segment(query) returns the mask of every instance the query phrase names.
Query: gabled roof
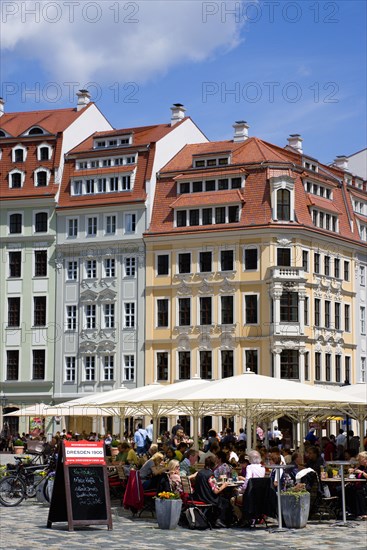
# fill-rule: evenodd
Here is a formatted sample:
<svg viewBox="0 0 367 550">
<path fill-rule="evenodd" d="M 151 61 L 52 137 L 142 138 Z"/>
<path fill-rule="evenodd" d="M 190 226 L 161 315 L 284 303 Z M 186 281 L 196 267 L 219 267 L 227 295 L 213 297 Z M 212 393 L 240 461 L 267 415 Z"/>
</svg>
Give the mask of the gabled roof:
<svg viewBox="0 0 367 550">
<path fill-rule="evenodd" d="M 65 109 L 47 110 L 23 112 L 5 113 L 0 119 L 0 128 L 12 137 L 18 137 L 34 126 L 40 127 L 50 134 L 56 134 L 63 131 L 88 109 L 92 103 L 79 111 L 74 108 Z M 41 137 L 37 135 L 29 137 L 36 138 Z M 47 134 L 43 137 L 47 140 Z"/>
<path fill-rule="evenodd" d="M 110 156 L 116 154 L 120 154 L 124 151 L 128 151 L 137 147 L 150 144 L 158 141 L 167 135 L 190 117 L 186 117 L 181 121 L 173 126 L 169 124 L 160 124 L 147 126 L 127 128 L 120 129 L 102 132 L 96 132 L 87 138 L 68 153 L 70 155 L 84 153 L 89 153 L 93 152 L 97 153 L 101 156 Z M 133 135 L 133 143 L 130 145 L 125 145 L 121 147 L 100 148 L 96 149 L 93 145 L 95 139 L 109 138 L 121 135 L 129 135 L 129 134 Z"/>
<path fill-rule="evenodd" d="M 175 208 L 194 207 L 215 205 L 236 204 L 234 203 L 244 202 L 244 198 L 241 192 L 237 189 L 233 190 L 226 190 L 209 193 L 205 192 L 186 194 L 181 195 L 170 204 L 170 208 Z"/>
</svg>

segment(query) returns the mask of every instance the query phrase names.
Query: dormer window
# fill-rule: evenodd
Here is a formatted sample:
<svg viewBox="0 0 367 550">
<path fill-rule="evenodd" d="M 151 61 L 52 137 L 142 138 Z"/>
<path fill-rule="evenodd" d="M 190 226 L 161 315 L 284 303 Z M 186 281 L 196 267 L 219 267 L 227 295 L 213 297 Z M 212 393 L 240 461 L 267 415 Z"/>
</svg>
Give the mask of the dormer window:
<svg viewBox="0 0 367 550">
<path fill-rule="evenodd" d="M 23 172 L 19 170 L 14 170 L 9 173 L 9 187 L 14 189 L 16 188 L 20 188 L 22 187 L 24 182 L 25 176 L 24 172 Z"/>
<path fill-rule="evenodd" d="M 280 221 L 290 221 L 290 197 L 291 195 L 289 189 L 280 189 L 277 193 L 277 219 Z"/>
<path fill-rule="evenodd" d="M 101 147 L 105 147 L 106 146 L 106 142 L 104 141 L 97 141 L 96 143 L 96 147 L 101 148 Z"/>
<path fill-rule="evenodd" d="M 23 149 L 16 149 L 14 152 L 14 161 L 17 162 L 23 162 L 24 160 L 24 153 Z"/>
<path fill-rule="evenodd" d="M 34 182 L 35 186 L 40 187 L 44 187 L 48 185 L 49 183 L 51 174 L 49 170 L 45 168 L 39 167 L 41 168 L 36 169 L 34 173 Z"/>
<path fill-rule="evenodd" d="M 193 167 L 196 168 L 212 167 L 219 166 L 225 166 L 229 164 L 229 156 L 222 156 L 218 157 L 211 157 L 204 159 L 194 159 L 193 162 Z"/>
<path fill-rule="evenodd" d="M 272 213 L 273 220 L 281 222 L 290 222 L 294 221 L 294 179 L 286 176 L 277 176 L 277 177 L 270 178 Z"/>
<path fill-rule="evenodd" d="M 0 130 L 0 137 L 6 137 L 6 133 L 2 130 Z"/>
<path fill-rule="evenodd" d="M 332 193 L 332 189 L 323 185 L 309 181 L 305 181 L 304 186 L 306 192 L 315 195 L 320 196 L 327 199 L 332 200 L 333 196 Z"/>
<path fill-rule="evenodd" d="M 47 161 L 51 159 L 52 153 L 52 149 L 53 149 L 50 145 L 46 143 L 41 143 L 37 148 L 37 157 L 38 161 Z"/>
<path fill-rule="evenodd" d="M 103 139 L 97 138 L 94 142 L 94 148 L 102 148 L 117 147 L 124 146 L 132 144 L 132 136 L 130 135 L 120 136 L 113 137 L 113 139 Z"/>
<path fill-rule="evenodd" d="M 242 177 L 228 177 L 226 178 L 211 179 L 203 181 L 181 182 L 178 185 L 178 190 L 179 194 L 191 193 L 200 192 L 205 192 L 220 191 L 234 189 L 242 189 L 245 179 Z"/>
<path fill-rule="evenodd" d="M 27 148 L 19 144 L 12 149 L 12 162 L 16 163 L 25 162 L 27 157 Z"/>
<path fill-rule="evenodd" d="M 315 163 L 309 160 L 304 160 L 303 162 L 303 166 L 308 170 L 315 172 L 318 172 L 318 165 Z"/>
<path fill-rule="evenodd" d="M 39 127 L 34 127 L 29 130 L 28 135 L 41 135 L 45 133 L 43 129 Z"/>
</svg>

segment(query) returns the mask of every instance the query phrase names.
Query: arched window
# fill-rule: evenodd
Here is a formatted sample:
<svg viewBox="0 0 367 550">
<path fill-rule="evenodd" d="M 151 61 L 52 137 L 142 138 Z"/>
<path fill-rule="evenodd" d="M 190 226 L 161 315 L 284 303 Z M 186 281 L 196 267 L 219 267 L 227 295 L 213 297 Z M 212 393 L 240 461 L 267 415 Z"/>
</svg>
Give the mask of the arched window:
<svg viewBox="0 0 367 550">
<path fill-rule="evenodd" d="M 37 146 L 37 157 L 38 161 L 47 161 L 51 159 L 52 155 L 53 148 L 49 143 L 45 142 L 41 143 Z"/>
<path fill-rule="evenodd" d="M 27 148 L 20 144 L 19 144 L 12 148 L 12 162 L 16 163 L 25 162 L 27 157 Z"/>
<path fill-rule="evenodd" d="M 277 191 L 277 219 L 281 221 L 290 221 L 290 191 L 286 189 L 281 189 Z"/>
<path fill-rule="evenodd" d="M 6 137 L 6 135 L 4 131 L 2 130 L 0 130 L 0 137 Z"/>
<path fill-rule="evenodd" d="M 37 127 L 34 127 L 29 130 L 28 135 L 40 135 L 44 134 L 44 132 L 41 128 Z"/>
<path fill-rule="evenodd" d="M 21 188 L 22 181 L 21 174 L 22 173 L 16 172 L 12 174 L 11 175 L 11 188 Z"/>
</svg>

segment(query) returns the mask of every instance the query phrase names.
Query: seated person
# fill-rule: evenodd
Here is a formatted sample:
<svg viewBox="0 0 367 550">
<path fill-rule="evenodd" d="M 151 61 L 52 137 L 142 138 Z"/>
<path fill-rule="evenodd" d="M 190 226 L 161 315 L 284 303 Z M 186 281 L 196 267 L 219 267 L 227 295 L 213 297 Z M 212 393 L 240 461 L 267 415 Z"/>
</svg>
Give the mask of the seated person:
<svg viewBox="0 0 367 550">
<path fill-rule="evenodd" d="M 366 483 L 359 483 L 355 481 L 350 483 L 346 482 L 345 489 L 346 502 L 348 511 L 354 516 L 363 520 L 367 520 L 366 491 L 365 487 Z M 358 479 L 367 479 L 367 452 L 363 451 L 357 455 L 357 466 L 349 469 L 349 475 L 354 475 Z"/>
<path fill-rule="evenodd" d="M 194 500 L 201 501 L 213 505 L 213 515 L 215 519 L 215 527 L 225 527 L 231 522 L 231 517 L 229 501 L 221 496 L 221 493 L 228 487 L 228 483 L 224 483 L 219 487 L 215 478 L 213 470 L 215 466 L 215 460 L 211 457 L 207 457 L 204 464 L 204 468 L 198 472 L 195 481 L 195 489 L 193 495 Z"/>
<path fill-rule="evenodd" d="M 121 462 L 124 464 L 131 466 L 136 466 L 139 464 L 139 460 L 137 455 L 136 453 L 127 442 L 122 442 L 118 447 L 119 451 L 118 455 L 116 457 L 116 462 Z"/>
<path fill-rule="evenodd" d="M 227 462 L 227 456 L 225 452 L 223 451 L 219 451 L 216 456 L 217 462 L 216 461 L 217 466 L 216 466 L 214 471 L 214 475 L 217 480 L 219 480 L 221 476 L 226 476 L 224 477 L 231 478 L 232 476 L 232 468 Z"/>
<path fill-rule="evenodd" d="M 190 449 L 186 454 L 184 459 L 180 462 L 180 475 L 185 475 L 190 477 L 190 479 L 191 479 L 196 476 L 197 472 L 194 471 L 194 467 L 198 460 L 198 451 L 194 449 Z"/>
<path fill-rule="evenodd" d="M 305 466 L 308 468 L 312 468 L 317 474 L 320 479 L 321 472 L 321 468 L 324 464 L 324 462 L 321 456 L 320 457 L 320 452 L 318 448 L 314 446 L 312 446 L 308 448 L 306 458 Z"/>
<path fill-rule="evenodd" d="M 169 446 L 165 452 L 165 456 L 167 461 L 174 460 L 172 459 L 176 459 L 176 452 L 174 448 Z"/>
<path fill-rule="evenodd" d="M 246 473 L 244 483 L 238 488 L 238 492 L 237 496 L 231 498 L 231 504 L 233 507 L 236 517 L 240 520 L 242 516 L 243 496 L 248 484 L 250 478 L 265 478 L 265 468 L 261 464 L 261 456 L 259 452 L 255 450 L 251 450 L 248 455 L 249 464 L 246 468 Z M 241 476 L 238 477 L 241 479 Z"/>
<path fill-rule="evenodd" d="M 176 458 L 180 463 L 183 459 L 186 452 L 188 448 L 188 443 L 184 442 L 180 442 L 175 452 Z"/>
<path fill-rule="evenodd" d="M 181 482 L 180 471 L 180 464 L 178 460 L 174 459 L 170 460 L 167 466 L 170 485 L 172 492 L 181 493 L 183 491 Z"/>
<path fill-rule="evenodd" d="M 218 442 L 216 439 L 214 442 L 210 444 L 209 448 L 205 452 L 201 451 L 199 451 L 199 456 L 200 456 L 199 461 L 200 465 L 205 463 L 205 459 L 210 456 L 215 459 L 217 453 L 220 451 L 220 447 Z"/>
<path fill-rule="evenodd" d="M 166 472 L 166 467 L 162 464 L 163 458 L 163 454 L 158 452 L 153 455 L 141 468 L 139 472 L 142 483 L 144 490 L 157 488 L 161 474 Z"/>
</svg>

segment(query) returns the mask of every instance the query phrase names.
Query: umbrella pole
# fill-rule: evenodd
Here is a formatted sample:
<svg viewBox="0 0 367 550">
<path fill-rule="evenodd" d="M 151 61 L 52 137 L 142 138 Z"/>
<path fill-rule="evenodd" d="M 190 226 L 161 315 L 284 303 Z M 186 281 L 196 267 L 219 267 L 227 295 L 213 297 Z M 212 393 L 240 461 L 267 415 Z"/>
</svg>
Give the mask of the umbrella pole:
<svg viewBox="0 0 367 550">
<path fill-rule="evenodd" d="M 120 410 L 120 435 L 119 433 L 121 442 L 122 441 L 124 437 L 125 427 L 125 407 L 121 407 Z"/>
<path fill-rule="evenodd" d="M 247 452 L 249 452 L 252 448 L 252 425 L 251 418 L 248 414 L 246 417 L 246 423 L 247 441 Z"/>
<path fill-rule="evenodd" d="M 197 403 L 194 403 L 193 406 L 193 448 L 197 450 L 198 450 L 198 419 L 199 421 L 198 407 Z"/>
<path fill-rule="evenodd" d="M 159 432 L 159 425 L 158 410 L 158 406 L 157 404 L 153 404 L 152 410 L 153 428 L 153 442 L 157 444 Z"/>
</svg>

